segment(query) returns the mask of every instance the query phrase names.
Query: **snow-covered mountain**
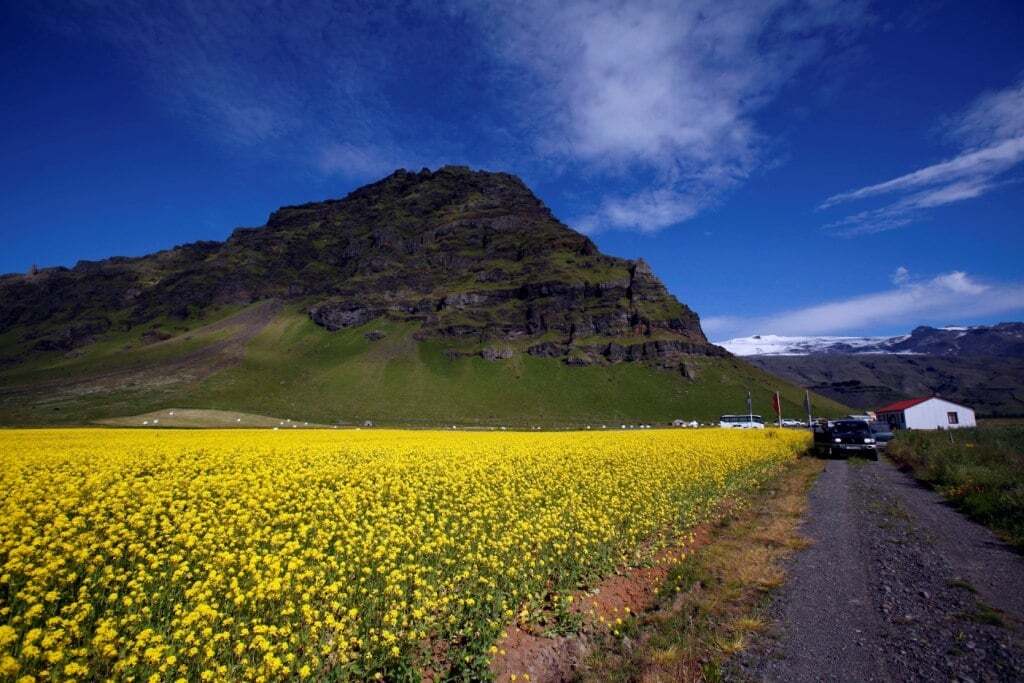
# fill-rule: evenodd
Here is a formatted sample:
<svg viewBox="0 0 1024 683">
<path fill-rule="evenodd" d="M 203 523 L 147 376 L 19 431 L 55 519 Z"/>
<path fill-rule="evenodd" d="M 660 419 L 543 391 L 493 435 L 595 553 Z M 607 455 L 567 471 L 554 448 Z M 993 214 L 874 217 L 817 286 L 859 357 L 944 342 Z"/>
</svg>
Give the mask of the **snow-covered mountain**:
<svg viewBox="0 0 1024 683">
<path fill-rule="evenodd" d="M 837 353 L 851 353 L 874 352 L 891 338 L 883 337 L 808 336 L 754 335 L 756 336 L 736 338 L 716 343 L 738 356 L 765 355 L 803 355 Z"/>
<path fill-rule="evenodd" d="M 737 356 L 794 356 L 832 354 L 922 354 L 944 356 L 977 356 L 1024 357 L 1024 323 L 1002 323 L 992 326 L 951 326 L 940 328 L 921 326 L 914 329 L 910 334 L 892 337 L 800 336 L 758 335 L 716 342 Z"/>
<path fill-rule="evenodd" d="M 974 408 L 980 416 L 1012 416 L 1024 414 L 1024 323 L 1001 323 L 991 326 L 918 327 L 908 335 L 889 337 L 784 336 L 764 335 L 729 340 L 718 344 L 761 369 L 857 409 L 873 409 L 900 399 L 936 394 Z"/>
</svg>

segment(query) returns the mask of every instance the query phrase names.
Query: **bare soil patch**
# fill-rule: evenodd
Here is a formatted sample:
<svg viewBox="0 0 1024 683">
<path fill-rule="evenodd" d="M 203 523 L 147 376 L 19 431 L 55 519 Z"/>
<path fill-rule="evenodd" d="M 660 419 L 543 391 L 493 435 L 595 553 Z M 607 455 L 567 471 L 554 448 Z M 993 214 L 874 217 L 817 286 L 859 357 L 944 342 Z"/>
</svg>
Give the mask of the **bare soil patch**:
<svg viewBox="0 0 1024 683">
<path fill-rule="evenodd" d="M 280 429 L 327 428 L 332 426 L 288 419 L 240 412 L 204 409 L 168 408 L 139 415 L 98 420 L 97 424 L 120 427 L 187 428 L 272 428 L 276 427 Z"/>
<path fill-rule="evenodd" d="M 648 566 L 626 568 L 602 581 L 590 591 L 580 591 L 574 595 L 570 612 L 580 618 L 579 632 L 574 635 L 553 637 L 538 633 L 536 628 L 522 628 L 517 624 L 508 629 L 508 635 L 497 644 L 499 654 L 492 663 L 492 672 L 498 681 L 527 680 L 536 682 L 571 680 L 578 674 L 596 641 L 603 638 L 604 634 L 626 628 L 625 624 L 656 604 L 658 593 L 673 566 L 689 553 L 694 552 L 708 541 L 710 534 L 708 525 L 692 530 L 688 542 L 659 552 Z"/>
</svg>

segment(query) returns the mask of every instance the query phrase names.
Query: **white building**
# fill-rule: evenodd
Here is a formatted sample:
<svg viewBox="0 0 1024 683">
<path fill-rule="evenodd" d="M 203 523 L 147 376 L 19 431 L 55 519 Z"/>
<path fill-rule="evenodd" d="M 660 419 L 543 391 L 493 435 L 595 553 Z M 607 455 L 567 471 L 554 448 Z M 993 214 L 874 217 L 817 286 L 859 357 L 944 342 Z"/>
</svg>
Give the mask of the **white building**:
<svg viewBox="0 0 1024 683">
<path fill-rule="evenodd" d="M 889 423 L 893 428 L 908 429 L 951 429 L 977 426 L 973 409 L 936 397 L 921 397 L 896 402 L 876 410 L 877 420 Z"/>
</svg>

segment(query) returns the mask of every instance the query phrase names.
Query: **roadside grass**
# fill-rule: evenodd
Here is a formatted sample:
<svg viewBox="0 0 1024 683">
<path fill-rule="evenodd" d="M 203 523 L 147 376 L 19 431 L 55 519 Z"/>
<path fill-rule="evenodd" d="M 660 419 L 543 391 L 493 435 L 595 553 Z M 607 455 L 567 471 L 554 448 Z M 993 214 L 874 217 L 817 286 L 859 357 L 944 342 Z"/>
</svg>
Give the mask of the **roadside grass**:
<svg viewBox="0 0 1024 683">
<path fill-rule="evenodd" d="M 912 528 L 911 516 L 899 503 L 893 502 L 884 503 L 880 501 L 876 501 L 868 504 L 868 508 L 880 516 L 878 523 L 879 528 L 890 530 L 900 527 L 908 528 Z"/>
<path fill-rule="evenodd" d="M 966 580 L 959 578 L 954 578 L 947 583 L 950 587 L 962 589 L 972 594 L 977 594 L 977 589 Z"/>
<path fill-rule="evenodd" d="M 899 433 L 887 449 L 887 455 L 919 479 L 931 485 L 971 518 L 993 529 L 1019 550 L 1024 550 L 1024 426 L 999 426 L 936 432 L 906 431 Z"/>
<path fill-rule="evenodd" d="M 1024 416 L 1018 416 L 1016 417 L 998 417 L 978 418 L 977 422 L 979 427 L 983 428 L 996 427 L 1017 426 L 1019 427 L 1024 426 Z"/>
<path fill-rule="evenodd" d="M 793 553 L 808 546 L 809 541 L 797 533 L 807 505 L 807 493 L 824 464 L 820 460 L 805 456 L 734 508 L 716 526 L 711 541 L 674 567 L 661 587 L 655 606 L 635 619 L 628 632 L 606 638 L 593 649 L 577 681 L 643 681 L 651 683 L 674 681 L 718 681 L 727 677 L 726 666 L 729 657 L 746 648 L 755 634 L 769 628 L 763 616 L 771 593 L 785 581 L 784 561 Z"/>
<path fill-rule="evenodd" d="M 983 603 L 979 600 L 973 610 L 969 612 L 964 612 L 959 616 L 963 619 L 977 623 L 1001 627 L 1006 627 L 1006 621 L 1002 612 Z"/>
</svg>

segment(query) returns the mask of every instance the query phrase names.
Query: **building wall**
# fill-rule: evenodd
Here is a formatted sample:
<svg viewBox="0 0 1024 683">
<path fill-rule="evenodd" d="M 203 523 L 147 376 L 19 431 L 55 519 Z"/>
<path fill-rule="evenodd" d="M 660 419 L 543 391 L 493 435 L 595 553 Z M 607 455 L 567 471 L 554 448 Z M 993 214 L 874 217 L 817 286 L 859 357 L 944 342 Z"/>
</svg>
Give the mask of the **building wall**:
<svg viewBox="0 0 1024 683">
<path fill-rule="evenodd" d="M 976 426 L 974 410 L 941 399 L 933 398 L 911 407 L 904 411 L 907 429 L 952 429 Z M 948 413 L 957 413 L 957 424 L 949 424 Z"/>
</svg>

